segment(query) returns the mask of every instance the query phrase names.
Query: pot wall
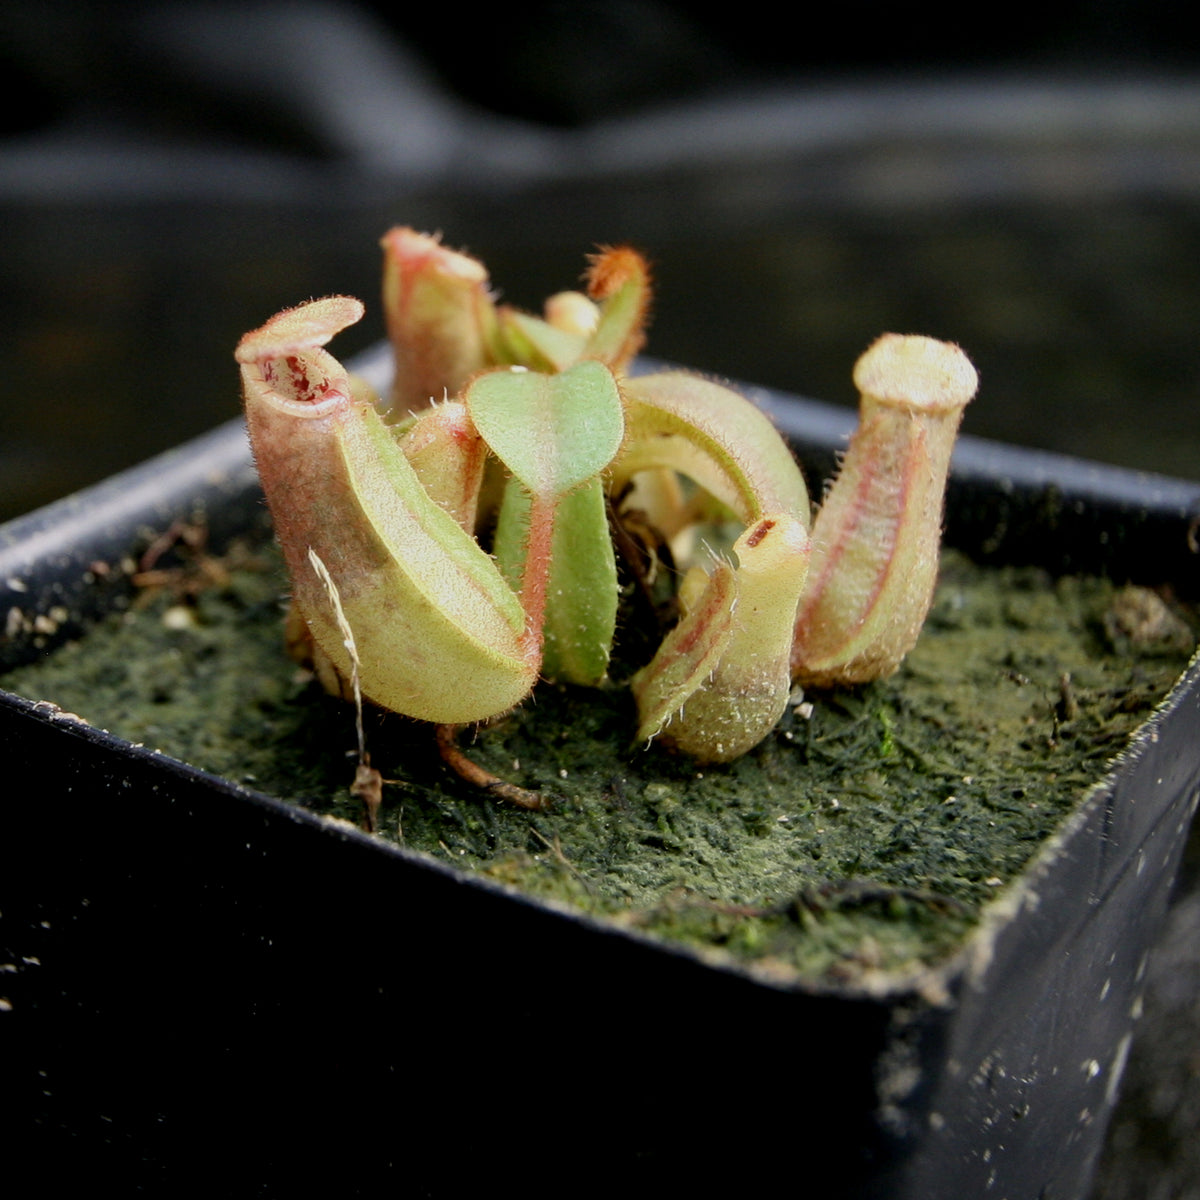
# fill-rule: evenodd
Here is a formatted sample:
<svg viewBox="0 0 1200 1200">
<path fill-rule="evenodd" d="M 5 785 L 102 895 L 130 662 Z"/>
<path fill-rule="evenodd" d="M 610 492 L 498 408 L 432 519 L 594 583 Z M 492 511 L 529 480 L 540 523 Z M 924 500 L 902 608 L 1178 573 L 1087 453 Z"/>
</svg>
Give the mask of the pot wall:
<svg viewBox="0 0 1200 1200">
<path fill-rule="evenodd" d="M 3 1020 L 19 1051 L 9 1087 L 23 1137 L 44 1172 L 67 1162 L 167 1192 L 199 1174 L 227 1194 L 279 1194 L 321 1175 L 368 1194 L 385 1183 L 443 1196 L 520 1169 L 532 1194 L 737 1188 L 784 1152 L 800 1173 L 819 1156 L 839 1162 L 844 1195 L 923 1199 L 977 1194 L 1083 1196 L 1114 1100 L 1148 947 L 1162 916 L 1200 784 L 1196 668 L 1109 782 L 1093 793 L 957 961 L 944 971 L 873 994 L 771 985 L 520 899 L 114 739 L 47 708 L 9 697 L 0 711 L 0 743 L 15 772 L 42 782 L 0 803 L 0 924 L 10 963 Z M 218 538 L 261 512 L 239 434 L 231 427 L 110 483 L 0 530 L 6 608 L 20 611 L 3 651 L 12 662 L 73 631 L 96 595 L 94 564 L 131 546 L 139 531 L 203 509 Z M 976 553 L 1077 567 L 1100 556 L 1135 576 L 1183 562 L 1196 488 L 966 441 L 953 487 L 951 535 Z M 768 397 L 805 460 L 828 458 L 837 442 L 828 410 Z M 528 1038 L 516 1061 L 493 1049 L 515 1026 Z M 110 573 L 103 603 L 120 603 L 120 572 Z M 1157 538 L 1175 559 L 1146 554 Z M 64 607 L 69 619 L 32 620 Z"/>
</svg>

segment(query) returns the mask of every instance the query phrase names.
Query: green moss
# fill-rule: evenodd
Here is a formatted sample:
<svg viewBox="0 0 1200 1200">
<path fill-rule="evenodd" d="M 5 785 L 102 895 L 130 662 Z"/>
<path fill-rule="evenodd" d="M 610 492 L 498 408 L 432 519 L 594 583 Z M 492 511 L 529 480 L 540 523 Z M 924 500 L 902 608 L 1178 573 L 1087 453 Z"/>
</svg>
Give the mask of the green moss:
<svg viewBox="0 0 1200 1200">
<path fill-rule="evenodd" d="M 543 686 L 522 709 L 463 739 L 464 749 L 488 771 L 554 798 L 549 812 L 528 812 L 488 799 L 450 775 L 439 759 L 428 727 L 371 709 L 366 714 L 367 749 L 386 780 L 380 836 L 534 895 L 574 906 L 647 933 L 811 978 L 848 978 L 935 961 L 953 950 L 988 899 L 1017 874 L 1171 685 L 1188 655 L 1177 628 L 1138 646 L 1112 615 L 1120 594 L 1102 579 L 1050 579 L 1033 570 L 980 570 L 958 555 L 946 555 L 938 597 L 920 644 L 894 678 L 849 692 L 810 695 L 759 748 L 733 764 L 702 769 L 659 748 L 630 745 L 635 719 L 628 692 Z M 349 793 L 356 760 L 354 713 L 302 677 L 281 650 L 281 579 L 277 562 L 264 554 L 183 602 L 164 587 L 78 642 L 6 677 L 6 686 L 33 699 L 47 699 L 127 738 L 326 815 L 360 822 L 362 809 Z"/>
</svg>

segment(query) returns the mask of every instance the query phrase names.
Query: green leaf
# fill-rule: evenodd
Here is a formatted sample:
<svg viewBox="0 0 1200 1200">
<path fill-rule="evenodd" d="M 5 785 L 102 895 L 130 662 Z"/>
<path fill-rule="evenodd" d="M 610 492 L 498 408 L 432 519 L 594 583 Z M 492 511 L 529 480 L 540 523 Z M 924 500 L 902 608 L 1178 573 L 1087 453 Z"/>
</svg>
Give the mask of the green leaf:
<svg viewBox="0 0 1200 1200">
<path fill-rule="evenodd" d="M 563 499 L 556 510 L 544 614 L 544 642 L 542 672 L 546 678 L 586 685 L 598 684 L 606 674 L 615 629 L 618 604 L 618 578 L 602 480 L 595 478 Z M 494 555 L 503 574 L 515 591 L 521 586 L 529 534 L 530 496 L 516 480 L 510 480 L 501 508 L 494 543 Z"/>
<path fill-rule="evenodd" d="M 516 310 L 506 309 L 501 311 L 500 329 L 510 361 L 526 366 L 534 370 L 561 371 L 579 360 L 586 344 L 583 334 L 558 328 L 543 319 Z"/>
<path fill-rule="evenodd" d="M 612 373 L 601 363 L 586 360 L 556 375 L 544 375 L 518 368 L 492 372 L 474 379 L 464 398 L 473 422 L 493 452 L 531 493 L 549 501 L 598 476 L 611 462 L 621 444 L 624 431 L 624 416 L 620 393 Z"/>
<path fill-rule="evenodd" d="M 605 676 L 615 630 L 618 601 L 617 573 L 602 481 L 598 478 L 568 495 L 561 504 L 556 518 L 546 611 L 543 672 L 546 676 L 583 684 L 596 684 Z"/>
</svg>

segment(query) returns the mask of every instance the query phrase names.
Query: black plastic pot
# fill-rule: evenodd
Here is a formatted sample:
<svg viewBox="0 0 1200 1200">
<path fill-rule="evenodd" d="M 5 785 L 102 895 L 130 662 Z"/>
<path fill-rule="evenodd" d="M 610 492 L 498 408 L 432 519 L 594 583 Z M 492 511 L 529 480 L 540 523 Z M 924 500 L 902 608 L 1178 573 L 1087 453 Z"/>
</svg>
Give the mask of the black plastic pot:
<svg viewBox="0 0 1200 1200">
<path fill-rule="evenodd" d="M 866 992 L 830 986 L 775 986 L 506 892 L 88 727 L 48 706 L 2 695 L 0 746 L 11 773 L 0 807 L 0 945 L 6 1133 L 45 1187 L 80 1170 L 150 1195 L 464 1195 L 512 1182 L 524 1195 L 754 1194 L 777 1187 L 780 1169 L 798 1192 L 913 1200 L 1085 1196 L 1128 1051 L 1145 957 L 1162 918 L 1200 790 L 1200 668 L 1195 663 L 1103 784 L 1087 795 L 954 961 L 924 978 Z M 144 532 L 202 511 L 215 544 L 266 521 L 240 427 L 236 423 L 0 530 L 0 589 L 9 619 L 1 666 L 42 653 L 121 601 L 128 585 L 116 564 Z M 964 439 L 957 454 L 948 507 L 948 540 L 981 558 L 1116 575 L 1200 592 L 1196 543 L 1200 487 Z M 815 478 L 827 468 L 850 420 L 843 411 L 759 392 Z"/>
</svg>

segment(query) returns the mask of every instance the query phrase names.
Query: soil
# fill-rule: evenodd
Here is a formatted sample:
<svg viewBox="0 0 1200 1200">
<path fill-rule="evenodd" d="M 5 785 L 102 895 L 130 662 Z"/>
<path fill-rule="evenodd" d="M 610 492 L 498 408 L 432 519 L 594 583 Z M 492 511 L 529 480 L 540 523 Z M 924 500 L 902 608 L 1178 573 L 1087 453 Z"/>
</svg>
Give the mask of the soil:
<svg viewBox="0 0 1200 1200">
<path fill-rule="evenodd" d="M 630 744 L 636 722 L 628 690 L 542 686 L 520 710 L 461 737 L 461 746 L 482 768 L 550 798 L 548 810 L 531 812 L 497 801 L 457 779 L 438 756 L 431 727 L 370 708 L 363 714 L 367 751 L 385 780 L 378 836 L 514 888 L 778 976 L 853 983 L 877 973 L 920 969 L 953 953 L 982 910 L 1020 871 L 1164 696 L 1186 663 L 1194 638 L 1184 616 L 1151 593 L 1095 578 L 1052 578 L 1033 569 L 984 569 L 948 552 L 934 606 L 920 642 L 895 677 L 850 691 L 796 695 L 772 737 L 734 764 L 702 768 L 659 747 Z M 34 700 L 49 700 L 102 728 L 332 819 L 363 823 L 363 804 L 350 793 L 358 758 L 354 708 L 326 695 L 281 649 L 285 580 L 272 550 L 242 548 L 218 563 L 195 551 L 143 578 L 132 603 L 82 639 L 6 676 L 4 686 Z"/>
</svg>

